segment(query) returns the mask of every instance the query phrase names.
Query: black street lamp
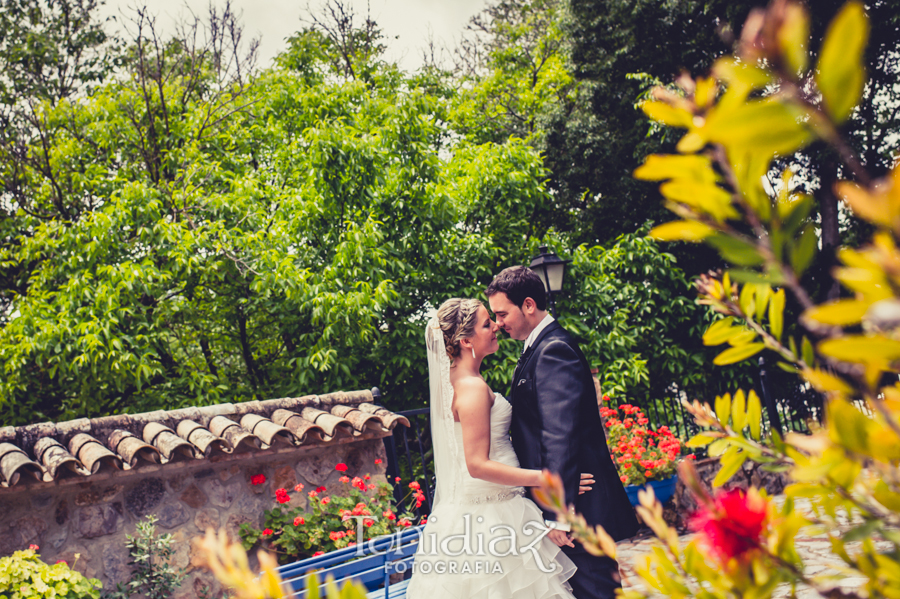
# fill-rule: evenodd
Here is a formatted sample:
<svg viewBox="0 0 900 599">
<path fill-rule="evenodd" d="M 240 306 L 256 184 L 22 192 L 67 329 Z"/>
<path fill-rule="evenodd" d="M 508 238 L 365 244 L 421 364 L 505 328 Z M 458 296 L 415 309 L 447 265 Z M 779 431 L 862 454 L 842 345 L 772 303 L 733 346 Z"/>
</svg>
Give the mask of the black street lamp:
<svg viewBox="0 0 900 599">
<path fill-rule="evenodd" d="M 539 247 L 540 254 L 533 258 L 529 266 L 543 281 L 548 296 L 550 311 L 555 319 L 557 316 L 555 310 L 554 294 L 558 293 L 562 288 L 565 269 L 565 265 L 572 261 L 567 260 L 563 260 L 553 252 L 549 252 L 547 246 L 543 245 Z"/>
</svg>

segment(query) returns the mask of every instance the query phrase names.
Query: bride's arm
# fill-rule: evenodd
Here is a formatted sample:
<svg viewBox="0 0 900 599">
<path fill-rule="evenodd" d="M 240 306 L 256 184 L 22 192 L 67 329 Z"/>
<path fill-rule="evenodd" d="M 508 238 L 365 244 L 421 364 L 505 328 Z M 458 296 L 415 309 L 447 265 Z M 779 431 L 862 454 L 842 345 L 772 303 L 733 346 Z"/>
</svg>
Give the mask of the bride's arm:
<svg viewBox="0 0 900 599">
<path fill-rule="evenodd" d="M 490 416 L 493 396 L 488 386 L 483 380 L 472 378 L 458 381 L 455 388 L 454 408 L 462 428 L 463 444 L 466 463 L 469 474 L 473 477 L 497 484 L 511 486 L 536 486 L 540 484 L 540 471 L 517 468 L 489 459 L 490 447 Z"/>
</svg>

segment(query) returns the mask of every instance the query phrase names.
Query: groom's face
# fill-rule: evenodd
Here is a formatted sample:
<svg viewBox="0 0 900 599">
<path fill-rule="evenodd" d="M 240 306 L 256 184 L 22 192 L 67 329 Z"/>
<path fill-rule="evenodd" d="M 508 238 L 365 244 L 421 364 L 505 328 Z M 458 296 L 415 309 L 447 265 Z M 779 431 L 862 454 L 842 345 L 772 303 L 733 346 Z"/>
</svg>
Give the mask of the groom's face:
<svg viewBox="0 0 900 599">
<path fill-rule="evenodd" d="M 508 298 L 505 293 L 499 292 L 489 297 L 489 304 L 493 313 L 494 313 L 497 325 L 509 334 L 512 339 L 523 341 L 527 338 L 533 327 L 530 327 L 522 310 L 512 302 Z"/>
</svg>

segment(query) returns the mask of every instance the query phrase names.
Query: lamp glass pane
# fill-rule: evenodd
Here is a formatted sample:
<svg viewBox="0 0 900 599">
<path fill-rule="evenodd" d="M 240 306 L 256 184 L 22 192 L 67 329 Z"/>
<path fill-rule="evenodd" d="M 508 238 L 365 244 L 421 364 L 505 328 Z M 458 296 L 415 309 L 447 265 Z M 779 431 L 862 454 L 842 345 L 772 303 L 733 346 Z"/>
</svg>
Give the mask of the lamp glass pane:
<svg viewBox="0 0 900 599">
<path fill-rule="evenodd" d="M 557 263 L 555 264 L 547 265 L 547 271 L 550 287 L 549 291 L 555 292 L 561 291 L 562 287 L 565 264 L 563 263 Z"/>
</svg>

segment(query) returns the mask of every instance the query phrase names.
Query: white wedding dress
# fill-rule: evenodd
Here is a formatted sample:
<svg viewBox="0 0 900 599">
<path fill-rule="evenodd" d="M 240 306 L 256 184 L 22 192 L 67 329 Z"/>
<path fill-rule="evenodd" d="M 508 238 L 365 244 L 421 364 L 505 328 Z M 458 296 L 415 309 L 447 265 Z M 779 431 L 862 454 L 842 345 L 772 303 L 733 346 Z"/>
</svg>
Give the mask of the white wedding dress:
<svg viewBox="0 0 900 599">
<path fill-rule="evenodd" d="M 457 479 L 451 497 L 441 496 L 428 519 L 416 556 L 407 596 L 428 599 L 574 599 L 567 581 L 575 572 L 575 566 L 556 544 L 546 537 L 542 513 L 533 502 L 525 497 L 523 488 L 500 485 L 470 477 L 463 459 L 462 467 L 452 469 Z M 519 464 L 508 434 L 512 411 L 510 403 L 496 392 L 490 415 L 490 459 L 515 467 Z M 463 445 L 461 424 L 453 422 L 453 438 L 442 451 L 451 451 L 458 460 Z M 441 472 L 439 468 L 438 487 L 441 491 Z M 442 450 L 436 444 L 435 453 Z"/>
</svg>

